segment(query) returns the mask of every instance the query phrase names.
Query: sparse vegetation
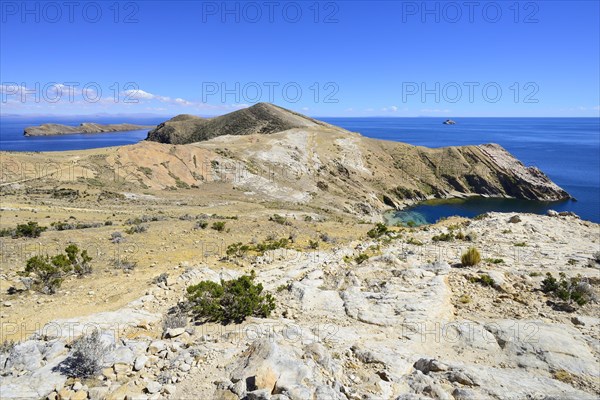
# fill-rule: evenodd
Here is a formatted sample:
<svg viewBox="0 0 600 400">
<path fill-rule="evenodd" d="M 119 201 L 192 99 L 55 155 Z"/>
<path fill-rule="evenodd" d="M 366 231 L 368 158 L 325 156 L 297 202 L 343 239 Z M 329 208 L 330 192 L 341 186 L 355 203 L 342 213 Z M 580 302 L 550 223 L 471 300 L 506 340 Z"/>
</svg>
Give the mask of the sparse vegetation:
<svg viewBox="0 0 600 400">
<path fill-rule="evenodd" d="M 484 286 L 488 286 L 491 287 L 495 286 L 495 281 L 487 274 L 481 274 L 483 275 L 472 277 L 470 278 L 470 282 L 475 283 L 479 283 Z"/>
<path fill-rule="evenodd" d="M 513 244 L 515 245 L 513 246 L 518 247 L 527 247 L 527 243 L 525 242 L 518 242 Z"/>
<path fill-rule="evenodd" d="M 370 238 L 376 239 L 388 233 L 388 228 L 385 224 L 381 223 L 378 223 L 375 227 L 368 231 L 367 234 Z"/>
<path fill-rule="evenodd" d="M 188 318 L 183 308 L 178 306 L 177 306 L 170 309 L 164 316 L 162 324 L 163 337 L 169 329 L 184 328 L 186 327 L 188 322 Z"/>
<path fill-rule="evenodd" d="M 553 378 L 560 381 L 568 384 L 572 383 L 573 379 L 573 375 L 567 371 L 562 369 L 556 371 L 554 371 L 552 375 L 553 375 Z"/>
<path fill-rule="evenodd" d="M 465 304 L 471 303 L 472 299 L 470 295 L 466 294 L 464 294 L 460 296 L 458 300 L 460 303 Z"/>
<path fill-rule="evenodd" d="M 208 222 L 205 220 L 197 220 L 195 224 L 194 229 L 198 230 L 199 229 L 206 229 L 208 226 Z"/>
<path fill-rule="evenodd" d="M 111 235 L 110 239 L 112 243 L 121 243 L 124 239 L 121 232 L 116 231 L 116 232 L 111 233 Z"/>
<path fill-rule="evenodd" d="M 550 272 L 548 272 L 545 279 L 542 281 L 541 290 L 545 293 L 558 298 L 563 301 L 570 303 L 574 302 L 580 306 L 584 305 L 589 302 L 597 300 L 595 294 L 590 284 L 584 281 L 582 277 L 578 275 L 577 277 L 567 278 L 563 272 L 559 273 L 559 277 L 558 281 Z"/>
<path fill-rule="evenodd" d="M 117 259 L 113 259 L 112 263 L 115 269 L 120 269 L 127 273 L 128 273 L 134 270 L 137 266 L 137 262 L 127 259 L 115 258 Z"/>
<path fill-rule="evenodd" d="M 39 226 L 37 222 L 30 221 L 25 224 L 18 224 L 15 229 L 5 228 L 0 231 L 0 237 L 7 237 L 18 238 L 22 237 L 35 238 L 39 237 L 47 228 L 45 227 Z"/>
<path fill-rule="evenodd" d="M 278 214 L 275 214 L 270 217 L 269 216 L 269 221 L 271 221 L 281 225 L 290 226 L 293 224 L 287 220 L 288 219 Z"/>
<path fill-rule="evenodd" d="M 73 343 L 71 353 L 63 363 L 58 366 L 59 370 L 66 375 L 73 378 L 90 378 L 98 374 L 102 366 L 103 360 L 109 349 L 102 342 L 99 330 L 95 329 L 90 335 L 80 337 Z"/>
<path fill-rule="evenodd" d="M 313 240 L 309 240 L 308 248 L 309 247 L 311 249 L 318 249 L 319 247 L 319 241 Z"/>
<path fill-rule="evenodd" d="M 128 230 L 127 228 L 126 233 L 130 234 L 143 233 L 147 231 L 148 230 L 147 226 L 142 224 L 137 224 L 139 225 L 132 225 Z"/>
<path fill-rule="evenodd" d="M 217 221 L 212 224 L 211 229 L 221 232 L 225 230 L 225 222 L 221 221 Z"/>
<path fill-rule="evenodd" d="M 419 246 L 421 246 L 424 244 L 421 241 L 412 237 L 409 237 L 406 241 L 407 244 L 411 244 Z"/>
<path fill-rule="evenodd" d="M 444 233 L 437 235 L 433 236 L 432 239 L 434 242 L 443 241 L 453 241 L 455 238 L 454 234 L 451 232 L 447 232 L 449 233 Z"/>
<path fill-rule="evenodd" d="M 162 283 L 166 284 L 169 274 L 167 273 L 161 273 L 161 274 L 153 278 L 152 283 L 157 285 L 161 283 Z"/>
<path fill-rule="evenodd" d="M 368 255 L 364 253 L 360 253 L 356 258 L 355 256 L 355 262 L 360 265 L 361 264 L 367 260 L 369 259 L 369 255 Z"/>
<path fill-rule="evenodd" d="M 81 277 L 92 272 L 91 264 L 90 263 L 92 259 L 85 250 L 80 251 L 76 245 L 72 244 L 65 248 L 65 253 L 58 254 L 52 257 L 46 256 L 34 256 L 28 260 L 25 269 L 21 274 L 25 276 L 34 275 L 33 287 L 43 294 L 54 294 L 61 285 L 65 277 L 74 273 Z"/>
<path fill-rule="evenodd" d="M 484 261 L 491 264 L 503 264 L 504 262 L 504 260 L 500 258 L 486 258 Z"/>
<path fill-rule="evenodd" d="M 461 264 L 464 266 L 473 266 L 479 264 L 481 260 L 481 257 L 479 251 L 474 247 L 470 247 L 466 252 L 462 254 L 461 259 Z"/>
<path fill-rule="evenodd" d="M 187 288 L 187 297 L 193 317 L 202 322 L 219 322 L 226 324 L 233 322 L 240 323 L 250 316 L 259 317 L 268 317 L 275 308 L 275 301 L 271 294 L 267 293 L 263 294 L 263 287 L 261 283 L 254 284 L 255 274 L 253 270 L 250 275 L 244 275 L 237 279 L 226 281 L 222 280 L 218 283 L 210 281 L 203 281 Z"/>
</svg>

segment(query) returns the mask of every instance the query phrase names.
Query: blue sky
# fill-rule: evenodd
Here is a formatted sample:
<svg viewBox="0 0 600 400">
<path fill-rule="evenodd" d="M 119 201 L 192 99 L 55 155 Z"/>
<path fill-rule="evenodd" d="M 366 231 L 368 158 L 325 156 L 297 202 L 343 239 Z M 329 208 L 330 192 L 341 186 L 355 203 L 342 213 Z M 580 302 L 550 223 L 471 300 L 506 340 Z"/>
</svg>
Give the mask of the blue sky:
<svg viewBox="0 0 600 400">
<path fill-rule="evenodd" d="M 80 2 L 72 8 L 62 2 L 24 2 L 2 1 L 0 47 L 1 108 L 3 114 L 45 114 L 148 113 L 168 116 L 183 113 L 202 115 L 222 114 L 264 100 L 314 116 L 554 116 L 598 116 L 600 112 L 600 1 L 540 1 L 536 2 L 480 1 L 470 9 L 464 2 L 360 1 L 322 1 L 234 2 L 155 1 L 119 2 L 110 1 Z"/>
</svg>

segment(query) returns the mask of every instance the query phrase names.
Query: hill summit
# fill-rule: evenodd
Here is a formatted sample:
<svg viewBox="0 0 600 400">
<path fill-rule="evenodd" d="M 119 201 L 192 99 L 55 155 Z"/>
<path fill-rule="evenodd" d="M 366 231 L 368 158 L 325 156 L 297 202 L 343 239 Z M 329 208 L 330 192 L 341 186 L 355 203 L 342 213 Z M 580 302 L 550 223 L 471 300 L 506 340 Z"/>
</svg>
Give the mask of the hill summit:
<svg viewBox="0 0 600 400">
<path fill-rule="evenodd" d="M 147 140 L 163 143 L 176 144 L 184 144 L 203 141 L 225 135 L 237 135 L 270 134 L 296 128 L 327 127 L 333 126 L 281 107 L 268 103 L 258 103 L 250 107 L 239 110 L 220 116 L 212 118 L 203 118 L 185 114 L 179 115 L 161 124 L 155 129 L 149 132 Z"/>
</svg>

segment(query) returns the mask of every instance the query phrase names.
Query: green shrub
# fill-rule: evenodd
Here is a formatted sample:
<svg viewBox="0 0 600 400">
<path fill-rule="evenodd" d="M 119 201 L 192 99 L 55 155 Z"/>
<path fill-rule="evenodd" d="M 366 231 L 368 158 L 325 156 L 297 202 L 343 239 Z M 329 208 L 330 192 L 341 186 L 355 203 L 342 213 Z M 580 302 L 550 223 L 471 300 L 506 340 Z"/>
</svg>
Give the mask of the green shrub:
<svg viewBox="0 0 600 400">
<path fill-rule="evenodd" d="M 240 258 L 244 257 L 247 252 L 251 249 L 249 245 L 245 245 L 240 242 L 229 245 L 226 250 L 226 254 L 229 256 L 234 256 L 232 257 Z"/>
<path fill-rule="evenodd" d="M 365 261 L 369 259 L 369 256 L 367 254 L 363 253 L 360 253 L 355 259 L 355 260 L 357 264 L 361 264 Z"/>
<path fill-rule="evenodd" d="M 495 286 L 495 281 L 487 274 L 483 274 L 478 277 L 473 277 L 469 280 L 473 283 L 479 283 L 483 285 L 484 286 L 489 286 L 491 287 Z"/>
<path fill-rule="evenodd" d="M 14 238 L 24 237 L 35 238 L 39 237 L 43 231 L 44 231 L 48 228 L 39 226 L 37 222 L 30 221 L 26 224 L 19 224 L 17 225 L 13 235 Z"/>
<path fill-rule="evenodd" d="M 224 231 L 225 227 L 225 222 L 221 221 L 217 221 L 219 222 L 214 222 L 211 227 L 211 229 L 215 230 L 219 232 L 220 232 Z"/>
<path fill-rule="evenodd" d="M 479 251 L 474 247 L 470 247 L 466 252 L 462 254 L 461 258 L 461 262 L 463 266 L 473 266 L 479 264 L 481 260 L 481 257 Z"/>
<path fill-rule="evenodd" d="M 292 225 L 286 218 L 278 214 L 274 214 L 273 216 L 269 217 L 269 221 L 272 221 L 281 225 L 285 225 L 288 226 Z"/>
<path fill-rule="evenodd" d="M 76 245 L 69 245 L 65 250 L 65 254 L 60 254 L 50 257 L 48 255 L 42 256 L 34 256 L 27 261 L 24 273 L 22 275 L 26 275 L 34 274 L 35 278 L 34 284 L 38 291 L 47 294 L 53 294 L 61 285 L 65 277 L 69 274 L 74 273 L 80 276 L 91 273 L 92 269 L 90 263 L 91 259 L 86 250 L 80 251 Z"/>
<path fill-rule="evenodd" d="M 319 247 L 319 241 L 315 240 L 309 240 L 309 245 L 308 245 L 310 249 L 318 249 Z"/>
<path fill-rule="evenodd" d="M 500 264 L 504 263 L 504 260 L 500 258 L 487 258 L 483 261 L 485 261 L 492 264 Z"/>
<path fill-rule="evenodd" d="M 433 236 L 432 239 L 434 242 L 443 241 L 453 241 L 454 239 L 455 238 L 453 233 L 451 232 L 447 233 L 445 233 Z"/>
<path fill-rule="evenodd" d="M 375 227 L 368 231 L 367 234 L 370 238 L 374 238 L 375 239 L 380 237 L 388 232 L 388 229 L 386 225 L 382 223 L 378 223 Z"/>
<path fill-rule="evenodd" d="M 421 241 L 412 237 L 409 237 L 406 241 L 407 244 L 411 244 L 419 246 L 421 246 L 424 244 Z"/>
<path fill-rule="evenodd" d="M 541 289 L 544 293 L 549 294 L 562 300 L 570 303 L 574 302 L 581 306 L 592 300 L 596 300 L 594 292 L 590 285 L 582 280 L 581 276 L 571 278 L 567 278 L 563 272 L 559 273 L 559 281 L 548 271 L 545 278 L 542 282 Z"/>
<path fill-rule="evenodd" d="M 208 225 L 208 222 L 204 220 L 198 220 L 200 221 L 196 221 L 194 228 L 195 229 L 206 229 Z"/>
<path fill-rule="evenodd" d="M 527 247 L 527 243 L 525 242 L 517 242 L 519 243 L 514 243 L 514 246 L 517 247 Z"/>
<path fill-rule="evenodd" d="M 237 279 L 227 281 L 221 280 L 221 284 L 210 281 L 203 281 L 187 288 L 187 299 L 194 318 L 202 322 L 219 322 L 226 324 L 231 322 L 240 323 L 250 316 L 259 317 L 268 317 L 275 308 L 275 301 L 271 294 L 267 293 L 263 294 L 263 285 L 254 283 L 255 275 L 253 270 L 250 275 L 244 275 Z"/>
<path fill-rule="evenodd" d="M 282 238 L 278 240 L 274 239 L 271 239 L 261 243 L 258 243 L 254 248 L 254 250 L 262 254 L 263 253 L 270 250 L 274 250 L 287 247 L 289 243 L 289 239 L 285 238 Z"/>
<path fill-rule="evenodd" d="M 146 225 L 138 224 L 136 225 L 132 225 L 128 230 L 127 228 L 126 233 L 130 234 L 141 233 L 146 232 L 148 228 L 147 227 Z"/>
<path fill-rule="evenodd" d="M 412 220 L 410 220 L 406 222 L 406 226 L 411 228 L 416 226 L 416 222 Z"/>
</svg>

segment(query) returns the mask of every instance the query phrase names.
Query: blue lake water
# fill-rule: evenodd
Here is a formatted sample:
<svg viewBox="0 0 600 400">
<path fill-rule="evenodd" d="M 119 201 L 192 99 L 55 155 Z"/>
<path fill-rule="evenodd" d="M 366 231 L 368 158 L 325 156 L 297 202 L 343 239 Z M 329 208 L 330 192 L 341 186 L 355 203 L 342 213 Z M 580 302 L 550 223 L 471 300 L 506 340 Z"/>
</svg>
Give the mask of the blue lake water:
<svg viewBox="0 0 600 400">
<path fill-rule="evenodd" d="M 491 143 L 499 143 L 526 165 L 535 165 L 578 200 L 558 203 L 526 202 L 516 200 L 476 199 L 430 204 L 421 204 L 398 214 L 398 218 L 417 220 L 430 223 L 442 217 L 453 215 L 473 216 L 488 211 L 516 211 L 542 213 L 549 209 L 560 211 L 573 211 L 585 219 L 600 222 L 600 118 L 455 118 L 457 125 L 442 125 L 443 118 L 319 118 L 325 121 L 373 138 L 403 142 L 415 145 L 434 147 Z M 56 151 L 95 148 L 131 144 L 145 139 L 147 130 L 139 131 L 86 135 L 70 135 L 51 137 L 23 137 L 23 129 L 27 126 L 49 122 L 76 125 L 82 122 L 115 123 L 132 123 L 148 125 L 155 125 L 167 119 L 159 117 L 151 118 L 106 117 L 91 119 L 40 118 L 7 117 L 0 119 L 0 149 L 14 151 Z"/>
</svg>

